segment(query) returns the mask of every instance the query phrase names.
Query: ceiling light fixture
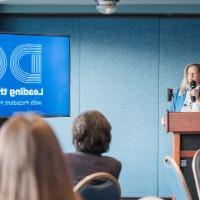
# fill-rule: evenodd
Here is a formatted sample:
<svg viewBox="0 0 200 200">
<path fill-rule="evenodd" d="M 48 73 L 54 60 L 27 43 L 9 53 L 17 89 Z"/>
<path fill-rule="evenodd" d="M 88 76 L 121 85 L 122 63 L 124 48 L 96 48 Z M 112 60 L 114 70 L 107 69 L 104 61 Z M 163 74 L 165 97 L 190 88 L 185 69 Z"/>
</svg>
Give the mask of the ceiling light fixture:
<svg viewBox="0 0 200 200">
<path fill-rule="evenodd" d="M 94 0 L 97 2 L 96 7 L 96 8 L 100 13 L 105 14 L 111 14 L 115 12 L 116 10 L 116 3 L 120 1 L 118 0 Z"/>
</svg>

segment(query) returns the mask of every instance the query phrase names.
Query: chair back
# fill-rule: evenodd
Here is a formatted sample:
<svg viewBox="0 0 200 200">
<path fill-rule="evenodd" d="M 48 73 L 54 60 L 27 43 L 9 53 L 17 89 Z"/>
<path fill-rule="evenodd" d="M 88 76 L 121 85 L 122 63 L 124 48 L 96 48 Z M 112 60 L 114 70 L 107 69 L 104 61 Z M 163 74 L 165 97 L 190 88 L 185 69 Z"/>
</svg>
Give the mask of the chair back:
<svg viewBox="0 0 200 200">
<path fill-rule="evenodd" d="M 180 169 L 174 159 L 168 156 L 167 155 L 164 159 L 165 165 L 166 167 L 167 177 L 169 181 L 170 187 L 172 191 L 173 196 L 174 195 L 176 200 L 192 200 L 192 198 L 186 182 L 184 177 Z"/>
<path fill-rule="evenodd" d="M 74 188 L 74 192 L 78 193 L 84 200 L 120 200 L 121 195 L 121 191 L 120 186 L 118 182 L 115 177 L 114 178 L 111 174 L 103 172 L 97 172 L 99 173 L 94 173 L 90 175 L 87 176 L 78 183 Z"/>
<path fill-rule="evenodd" d="M 200 148 L 195 154 L 193 158 L 192 165 L 192 169 L 195 181 L 195 186 L 196 184 L 197 193 L 200 200 Z"/>
</svg>

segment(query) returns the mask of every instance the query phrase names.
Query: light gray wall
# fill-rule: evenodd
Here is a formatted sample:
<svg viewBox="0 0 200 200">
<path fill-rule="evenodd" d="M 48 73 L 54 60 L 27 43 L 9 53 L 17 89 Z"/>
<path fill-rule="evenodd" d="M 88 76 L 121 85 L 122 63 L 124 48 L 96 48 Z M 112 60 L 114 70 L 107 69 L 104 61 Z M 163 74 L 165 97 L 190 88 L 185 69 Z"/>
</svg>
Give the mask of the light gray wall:
<svg viewBox="0 0 200 200">
<path fill-rule="evenodd" d="M 63 118 L 47 119 L 54 128 L 63 148 L 64 151 L 74 151 L 71 141 L 71 125 L 73 118 L 83 111 L 90 109 L 97 109 L 104 113 L 112 125 L 112 143 L 108 155 L 116 157 L 122 162 L 122 172 L 120 176 L 120 181 L 123 196 L 139 196 L 152 195 L 171 196 L 164 172 L 162 159 L 164 155 L 171 154 L 171 134 L 166 134 L 160 123 L 160 119 L 168 106 L 166 95 L 166 91 L 168 87 L 177 87 L 181 79 L 184 65 L 193 62 L 200 62 L 199 38 L 200 36 L 200 19 L 196 18 L 171 18 L 149 17 L 115 17 L 111 18 L 85 17 L 80 18 L 60 16 L 61 17 L 14 16 L 5 16 L 0 19 L 0 30 L 11 32 L 49 34 L 65 34 L 71 36 L 71 117 L 67 118 Z"/>
</svg>

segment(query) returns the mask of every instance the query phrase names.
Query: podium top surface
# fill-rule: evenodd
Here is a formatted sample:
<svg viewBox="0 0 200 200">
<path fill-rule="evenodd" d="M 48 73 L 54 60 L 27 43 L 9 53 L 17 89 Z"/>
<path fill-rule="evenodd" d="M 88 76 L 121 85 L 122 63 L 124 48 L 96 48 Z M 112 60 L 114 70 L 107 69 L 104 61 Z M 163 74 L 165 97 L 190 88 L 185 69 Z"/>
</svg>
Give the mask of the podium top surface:
<svg viewBox="0 0 200 200">
<path fill-rule="evenodd" d="M 186 133 L 191 132 L 195 133 L 196 132 L 200 133 L 200 112 L 167 112 L 166 119 L 166 131 L 169 132 L 175 132 Z"/>
</svg>

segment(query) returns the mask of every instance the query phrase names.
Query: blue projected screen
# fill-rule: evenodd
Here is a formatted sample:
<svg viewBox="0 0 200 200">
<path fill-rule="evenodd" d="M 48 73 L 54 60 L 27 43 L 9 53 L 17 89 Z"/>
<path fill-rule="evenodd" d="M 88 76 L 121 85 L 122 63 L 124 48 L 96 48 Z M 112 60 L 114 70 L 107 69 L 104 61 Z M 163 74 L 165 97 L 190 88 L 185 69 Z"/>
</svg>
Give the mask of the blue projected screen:
<svg viewBox="0 0 200 200">
<path fill-rule="evenodd" d="M 70 116 L 70 36 L 51 36 L 31 35 L 13 34 L 1 33 L 0 36 L 0 117 L 7 117 L 12 115 L 17 112 L 35 112 L 40 115 L 49 117 L 58 116 Z"/>
</svg>

